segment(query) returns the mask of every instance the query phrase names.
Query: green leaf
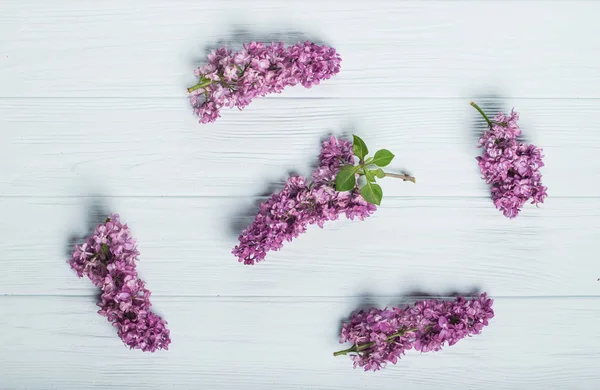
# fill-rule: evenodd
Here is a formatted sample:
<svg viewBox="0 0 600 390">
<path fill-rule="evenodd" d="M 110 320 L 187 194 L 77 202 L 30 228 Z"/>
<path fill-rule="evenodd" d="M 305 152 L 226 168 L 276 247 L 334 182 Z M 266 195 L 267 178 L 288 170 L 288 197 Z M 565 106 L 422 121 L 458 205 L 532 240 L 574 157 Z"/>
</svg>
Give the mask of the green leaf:
<svg viewBox="0 0 600 390">
<path fill-rule="evenodd" d="M 354 155 L 360 159 L 362 162 L 368 153 L 368 149 L 366 145 L 363 140 L 359 137 L 355 135 L 353 135 L 353 151 Z"/>
<path fill-rule="evenodd" d="M 377 184 L 367 182 L 365 186 L 364 186 L 359 190 L 363 198 L 368 202 L 376 205 L 380 205 L 383 195 L 381 187 Z"/>
<path fill-rule="evenodd" d="M 371 182 L 375 182 L 375 176 L 373 172 L 374 171 L 369 170 L 366 168 L 364 168 L 364 170 L 367 181 Z"/>
<path fill-rule="evenodd" d="M 393 153 L 386 149 L 382 149 L 380 150 L 379 150 L 375 153 L 373 161 L 371 163 L 381 167 L 387 166 L 393 159 L 395 157 Z"/>
<path fill-rule="evenodd" d="M 385 177 L 385 175 L 384 171 L 380 168 L 377 169 L 372 171 L 375 175 L 376 176 L 381 179 Z"/>
<path fill-rule="evenodd" d="M 336 177 L 336 181 L 335 186 L 337 191 L 350 191 L 355 187 L 356 183 L 356 179 L 355 175 L 357 168 L 353 166 L 344 166 L 339 172 Z"/>
<path fill-rule="evenodd" d="M 101 244 L 101 249 L 106 256 L 107 256 L 111 253 L 110 252 L 108 245 L 104 243 Z"/>
</svg>

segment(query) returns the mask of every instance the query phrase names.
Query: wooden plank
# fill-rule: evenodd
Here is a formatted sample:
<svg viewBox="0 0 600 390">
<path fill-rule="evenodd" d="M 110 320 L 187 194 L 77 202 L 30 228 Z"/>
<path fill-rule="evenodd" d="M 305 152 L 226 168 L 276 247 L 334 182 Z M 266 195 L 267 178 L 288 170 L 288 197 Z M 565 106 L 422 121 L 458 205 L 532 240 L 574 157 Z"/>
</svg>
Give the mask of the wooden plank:
<svg viewBox="0 0 600 390">
<path fill-rule="evenodd" d="M 324 230 L 314 227 L 279 251 L 270 253 L 265 262 L 252 267 L 239 264 L 231 252 L 241 231 L 251 220 L 252 199 L 215 198 L 55 198 L 3 199 L 0 208 L 4 223 L 0 224 L 0 287 L 1 294 L 61 294 L 94 296 L 97 292 L 88 280 L 79 280 L 66 263 L 74 242 L 83 242 L 73 237 L 86 233 L 86 216 L 97 215 L 93 227 L 111 211 L 119 212 L 138 240 L 141 257 L 139 271 L 155 295 L 217 296 L 354 296 L 362 294 L 397 295 L 404 291 L 423 288 L 441 291 L 480 288 L 498 296 L 571 296 L 598 295 L 598 278 L 596 234 L 600 226 L 600 198 L 551 198 L 539 209 L 529 205 L 516 220 L 507 220 L 485 198 L 397 198 L 384 196 L 383 207 L 364 222 L 341 220 L 327 224 Z"/>
<path fill-rule="evenodd" d="M 600 76 L 597 71 L 600 64 L 600 41 L 586 38 L 600 36 L 600 25 L 595 21 L 600 11 L 600 3 L 592 1 L 554 1 L 551 8 L 545 2 L 463 1 L 442 2 L 386 1 L 354 2 L 320 1 L 318 6 L 306 6 L 304 1 L 263 0 L 259 3 L 242 0 L 217 2 L 176 0 L 82 2 L 78 0 L 66 0 L 56 4 L 44 1 L 4 1 L 0 24 L 0 36 L 7 38 L 0 45 L 0 96 L 34 98 L 59 97 L 181 97 L 194 81 L 193 70 L 205 57 L 204 50 L 218 43 L 235 44 L 253 39 L 295 41 L 309 39 L 326 42 L 337 48 L 343 57 L 343 70 L 336 78 L 310 90 L 299 87 L 285 92 L 281 97 L 304 96 L 371 98 L 376 97 L 468 97 L 478 91 L 499 91 L 509 96 L 579 98 L 600 97 Z M 510 28 L 491 28 L 494 23 L 510 23 Z"/>
<path fill-rule="evenodd" d="M 153 304 L 169 322 L 173 340 L 170 350 L 147 354 L 125 348 L 107 321 L 95 313 L 94 301 L 89 297 L 0 297 L 0 326 L 0 363 L 3 387 L 32 389 L 52 387 L 63 389 L 102 388 L 114 386 L 139 388 L 276 389 L 309 388 L 328 390 L 373 388 L 448 389 L 480 388 L 481 384 L 493 389 L 596 389 L 600 384 L 597 362 L 600 357 L 600 335 L 594 331 L 600 317 L 597 299 L 495 299 L 496 316 L 482 334 L 462 341 L 440 352 L 421 354 L 410 352 L 397 364 L 377 373 L 353 370 L 349 359 L 330 355 L 341 347 L 337 342 L 339 321 L 350 313 L 357 303 L 350 299 L 214 298 L 157 298 Z"/>
<path fill-rule="evenodd" d="M 214 125 L 202 126 L 197 123 L 184 99 L 50 99 L 32 108 L 31 100 L 0 100 L 0 120 L 3 163 L 0 179 L 0 195 L 5 196 L 65 196 L 99 194 L 117 196 L 254 196 L 262 193 L 270 182 L 280 182 L 292 171 L 309 174 L 320 149 L 319 140 L 329 133 L 361 135 L 373 151 L 383 147 L 393 150 L 397 157 L 389 169 L 399 171 L 406 168 L 417 177 L 417 185 L 387 180 L 383 187 L 387 196 L 489 196 L 489 190 L 481 179 L 475 156 L 481 153 L 476 141 L 483 131 L 480 115 L 463 99 L 380 100 L 359 101 L 351 99 L 262 100 L 242 111 L 230 110 Z M 597 158 L 600 131 L 596 117 L 600 107 L 600 100 L 566 100 L 512 99 L 508 100 L 480 99 L 482 105 L 507 112 L 514 106 L 519 110 L 526 139 L 544 148 L 546 167 L 541 171 L 550 196 L 600 196 L 600 184 L 591 178 L 600 176 L 600 164 Z"/>
</svg>

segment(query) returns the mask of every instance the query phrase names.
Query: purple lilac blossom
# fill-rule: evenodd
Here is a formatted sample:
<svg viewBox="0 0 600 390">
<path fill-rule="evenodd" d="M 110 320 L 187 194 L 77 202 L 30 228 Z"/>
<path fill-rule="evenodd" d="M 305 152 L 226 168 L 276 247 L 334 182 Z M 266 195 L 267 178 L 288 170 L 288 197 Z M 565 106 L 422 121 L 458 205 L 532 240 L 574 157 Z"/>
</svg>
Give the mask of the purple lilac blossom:
<svg viewBox="0 0 600 390">
<path fill-rule="evenodd" d="M 93 235 L 87 239 L 84 244 L 76 246 L 69 263 L 79 277 L 87 276 L 95 286 L 102 290 L 99 313 L 107 318 L 117 330 L 118 335 L 130 349 L 154 352 L 158 349 L 167 349 L 171 341 L 169 336 L 170 332 L 166 327 L 167 322 L 151 311 L 150 292 L 145 286 L 144 281 L 137 277 L 136 264 L 139 254 L 134 240 L 127 225 L 121 223 L 118 214 L 111 214 L 106 222 L 97 226 Z"/>
<path fill-rule="evenodd" d="M 208 63 L 198 68 L 194 74 L 201 79 L 197 85 L 188 89 L 192 106 L 201 123 L 210 123 L 217 120 L 221 107 L 244 109 L 254 98 L 264 96 L 271 93 L 281 93 L 286 87 L 300 84 L 308 89 L 323 80 L 328 79 L 339 72 L 341 59 L 335 49 L 325 46 L 321 46 L 307 41 L 298 43 L 292 46 L 284 47 L 283 43 L 274 43 L 267 45 L 255 42 L 244 44 L 242 51 L 232 52 L 225 47 L 213 51 L 208 57 Z"/>
<path fill-rule="evenodd" d="M 376 371 L 385 367 L 389 363 L 395 364 L 406 351 L 413 349 L 421 352 L 440 351 L 445 343 L 451 346 L 466 337 L 481 333 L 483 328 L 494 315 L 492 308 L 493 301 L 484 293 L 472 299 L 457 298 L 453 301 L 440 301 L 433 299 L 418 301 L 411 307 L 360 310 L 352 314 L 349 322 L 344 323 L 341 332 L 340 343 L 353 343 L 352 347 L 344 351 L 336 352 L 335 356 L 349 354 L 355 367 L 363 367 L 365 371 Z"/>
<path fill-rule="evenodd" d="M 530 144 L 518 142 L 517 137 L 522 133 L 517 123 L 519 116 L 513 109 L 508 117 L 499 112 L 491 123 L 490 129 L 485 132 L 479 141 L 479 146 L 484 149 L 483 154 L 476 158 L 479 164 L 480 170 L 487 184 L 491 184 L 491 191 L 492 199 L 497 209 L 501 210 L 506 217 L 515 218 L 528 200 L 532 199 L 531 203 L 537 205 L 543 202 L 547 194 L 547 187 L 542 186 L 540 168 L 544 167 L 542 149 Z"/>
<path fill-rule="evenodd" d="M 252 265 L 263 260 L 268 251 L 281 249 L 285 241 L 289 241 L 305 232 L 309 225 L 316 224 L 321 228 L 326 221 L 337 220 L 343 213 L 347 218 L 363 220 L 376 210 L 376 206 L 365 201 L 361 195 L 357 185 L 352 191 L 338 192 L 335 188 L 335 178 L 341 166 L 354 164 L 354 158 L 351 142 L 332 137 L 322 144 L 319 165 L 313 173 L 311 184 L 305 177 L 293 176 L 288 179 L 282 191 L 273 195 L 260 206 L 259 212 L 252 224 L 247 227 L 239 237 L 239 244 L 231 251 L 243 264 Z"/>
</svg>

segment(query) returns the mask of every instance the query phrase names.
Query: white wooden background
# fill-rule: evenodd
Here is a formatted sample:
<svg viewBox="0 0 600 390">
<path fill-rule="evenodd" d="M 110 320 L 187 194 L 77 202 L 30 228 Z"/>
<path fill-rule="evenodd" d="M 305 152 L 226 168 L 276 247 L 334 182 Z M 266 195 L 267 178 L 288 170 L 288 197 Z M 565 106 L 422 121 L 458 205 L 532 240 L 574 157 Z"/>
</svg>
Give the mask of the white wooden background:
<svg viewBox="0 0 600 390">
<path fill-rule="evenodd" d="M 597 249 L 600 224 L 600 22 L 600 1 L 536 1 L 170 0 L 0 0 L 0 345 L 0 389 L 51 389 L 127 388 L 154 389 L 600 389 L 600 287 Z M 230 253 L 248 211 L 270 184 L 279 182 L 292 170 L 308 174 L 324 134 L 360 134 L 373 149 L 385 146 L 397 154 L 394 169 L 408 168 L 418 179 L 418 185 L 385 180 L 383 207 L 364 223 L 342 221 L 310 231 L 256 267 L 241 266 Z M 495 299 L 496 317 L 482 334 L 435 354 L 410 353 L 398 364 L 376 374 L 353 370 L 349 358 L 334 358 L 340 321 L 359 305 L 407 302 L 424 293 L 442 296 L 475 290 L 488 291 Z M 329 43 L 343 56 L 342 73 L 312 90 L 296 88 L 254 102 L 242 112 L 227 110 L 215 125 L 198 125 L 186 97 L 185 88 L 194 83 L 193 71 L 217 41 L 235 45 L 252 38 L 294 40 L 307 38 Z M 152 291 L 154 308 L 168 320 L 173 342 L 169 351 L 150 354 L 126 349 L 106 320 L 95 313 L 96 291 L 88 280 L 78 280 L 65 262 L 72 242 L 108 211 L 119 212 L 138 240 L 142 258 L 138 269 Z M 519 109 L 526 139 L 544 148 L 547 166 L 542 170 L 550 198 L 540 209 L 529 205 L 516 220 L 507 220 L 492 205 L 474 159 L 481 121 L 468 103 L 471 98 L 492 109 Z"/>
</svg>

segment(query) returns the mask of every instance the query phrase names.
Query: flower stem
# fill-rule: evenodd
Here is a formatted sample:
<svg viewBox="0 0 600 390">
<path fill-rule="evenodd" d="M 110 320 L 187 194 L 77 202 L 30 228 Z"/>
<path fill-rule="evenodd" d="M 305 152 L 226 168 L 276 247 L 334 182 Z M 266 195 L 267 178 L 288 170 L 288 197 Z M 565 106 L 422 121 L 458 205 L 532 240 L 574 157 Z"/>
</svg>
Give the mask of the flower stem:
<svg viewBox="0 0 600 390">
<path fill-rule="evenodd" d="M 197 90 L 205 87 L 211 84 L 212 80 L 204 80 L 201 78 L 200 82 L 197 84 L 187 89 L 188 93 L 190 93 Z"/>
<path fill-rule="evenodd" d="M 397 174 L 384 172 L 385 176 L 388 177 L 388 176 L 391 177 L 402 179 L 404 181 L 410 181 L 414 183 L 416 183 L 416 178 L 409 175 L 403 174 Z"/>
<path fill-rule="evenodd" d="M 333 353 L 333 357 L 334 356 L 346 355 L 348 353 L 352 352 L 356 352 L 356 345 L 353 346 L 345 350 L 338 351 Z"/>
<path fill-rule="evenodd" d="M 109 249 L 108 245 L 103 243 L 102 245 L 101 243 L 101 251 L 93 255 L 88 261 L 94 261 L 102 252 L 107 258 L 110 253 L 110 249 Z M 107 219 L 106 222 L 109 222 L 110 220 L 111 219 Z"/>
<path fill-rule="evenodd" d="M 243 71 L 238 65 L 238 69 L 242 70 L 241 71 L 241 72 L 238 77 L 238 80 L 242 78 L 244 76 L 245 72 L 248 68 L 250 64 L 251 63 L 247 63 L 244 68 Z"/>
<path fill-rule="evenodd" d="M 477 104 L 472 101 L 470 101 L 470 105 L 474 107 L 483 117 L 486 121 L 488 125 L 491 129 L 492 126 L 492 123 L 485 113 L 484 112 Z"/>
<path fill-rule="evenodd" d="M 345 355 L 352 352 L 359 352 L 369 348 L 375 344 L 374 342 L 357 345 L 356 344 L 349 348 L 345 350 L 338 351 L 333 353 L 333 356 Z M 409 332 L 413 332 L 418 330 L 418 328 L 412 328 L 400 331 L 391 335 L 386 338 L 386 342 L 391 342 L 394 338 L 399 337 Z"/>
</svg>

